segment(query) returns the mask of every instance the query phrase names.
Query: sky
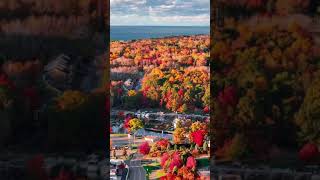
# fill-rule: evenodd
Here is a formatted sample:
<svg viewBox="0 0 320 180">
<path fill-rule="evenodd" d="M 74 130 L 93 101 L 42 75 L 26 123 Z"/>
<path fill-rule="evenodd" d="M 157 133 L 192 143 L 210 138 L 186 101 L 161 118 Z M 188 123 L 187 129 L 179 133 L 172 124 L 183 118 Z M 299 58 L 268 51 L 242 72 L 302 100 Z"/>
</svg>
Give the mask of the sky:
<svg viewBox="0 0 320 180">
<path fill-rule="evenodd" d="M 210 0 L 110 0 L 111 9 L 110 16 L 110 21 L 111 25 L 134 25 L 167 26 L 209 26 L 210 22 Z"/>
</svg>

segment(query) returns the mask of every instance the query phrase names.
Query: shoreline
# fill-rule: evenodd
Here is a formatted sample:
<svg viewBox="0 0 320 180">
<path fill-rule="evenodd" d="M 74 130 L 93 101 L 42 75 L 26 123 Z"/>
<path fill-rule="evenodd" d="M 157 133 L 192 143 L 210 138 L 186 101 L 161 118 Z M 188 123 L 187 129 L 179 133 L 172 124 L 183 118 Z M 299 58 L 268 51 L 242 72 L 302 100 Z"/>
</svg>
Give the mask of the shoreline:
<svg viewBox="0 0 320 180">
<path fill-rule="evenodd" d="M 157 37 L 153 38 L 154 37 L 144 38 L 139 39 L 123 40 L 112 40 L 110 37 L 110 41 L 111 43 L 114 42 L 132 42 L 144 40 L 156 40 L 163 39 L 178 38 L 189 37 L 204 36 L 210 36 L 210 32 L 209 34 L 202 34 L 186 35 L 173 35 L 161 37 Z"/>
</svg>

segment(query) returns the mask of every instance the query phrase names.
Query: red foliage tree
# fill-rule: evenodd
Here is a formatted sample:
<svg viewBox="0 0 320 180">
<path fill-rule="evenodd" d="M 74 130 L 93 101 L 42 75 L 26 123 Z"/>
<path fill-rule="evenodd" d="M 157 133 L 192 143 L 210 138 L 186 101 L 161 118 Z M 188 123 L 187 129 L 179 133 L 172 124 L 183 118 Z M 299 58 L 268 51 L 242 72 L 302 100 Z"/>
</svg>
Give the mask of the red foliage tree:
<svg viewBox="0 0 320 180">
<path fill-rule="evenodd" d="M 206 134 L 207 133 L 203 130 L 198 130 L 196 131 L 192 133 L 191 132 L 192 140 L 192 141 L 198 145 L 198 146 L 202 146 L 204 142 L 204 138 Z"/>
<path fill-rule="evenodd" d="M 10 89 L 14 89 L 15 87 L 13 83 L 11 82 L 6 74 L 2 73 L 1 75 L 0 73 L 0 86 L 2 86 L 6 87 Z"/>
<path fill-rule="evenodd" d="M 265 0 L 247 0 L 247 7 L 252 8 L 260 8 L 265 2 Z"/>
<path fill-rule="evenodd" d="M 209 113 L 210 112 L 210 108 L 207 106 L 205 106 L 203 110 L 204 113 Z"/>
<path fill-rule="evenodd" d="M 22 93 L 30 107 L 33 109 L 37 108 L 40 104 L 40 98 L 37 92 L 36 88 L 32 87 L 28 87 L 23 89 L 23 93 Z"/>
<path fill-rule="evenodd" d="M 59 172 L 59 175 L 55 178 L 53 179 L 56 180 L 73 180 L 74 178 L 73 174 L 70 172 L 63 169 Z"/>
<path fill-rule="evenodd" d="M 170 155 L 168 153 L 164 153 L 161 158 L 160 164 L 162 168 L 165 168 L 166 161 L 170 158 Z"/>
<path fill-rule="evenodd" d="M 126 117 L 126 118 L 124 122 L 124 128 L 127 129 L 128 132 L 130 132 L 130 128 L 129 123 L 131 119 L 131 116 L 130 116 Z"/>
<path fill-rule="evenodd" d="M 145 155 L 149 154 L 150 150 L 150 146 L 148 142 L 146 142 L 142 143 L 139 147 L 139 152 L 144 155 Z"/>
<path fill-rule="evenodd" d="M 44 156 L 42 155 L 37 155 L 32 158 L 32 159 L 27 162 L 27 168 L 29 173 L 32 178 L 32 179 L 39 180 L 47 180 L 48 178 L 48 177 L 45 171 L 44 166 Z"/>
<path fill-rule="evenodd" d="M 238 98 L 236 94 L 236 88 L 234 86 L 231 86 L 227 87 L 222 91 L 219 93 L 218 100 L 221 105 L 225 107 L 226 106 L 235 106 L 238 102 Z"/>
<path fill-rule="evenodd" d="M 186 167 L 192 169 L 196 168 L 196 161 L 194 157 L 190 156 L 187 158 Z"/>
<path fill-rule="evenodd" d="M 167 173 L 167 175 L 160 178 L 160 180 L 176 180 L 177 176 L 175 174 L 171 173 Z"/>
<path fill-rule="evenodd" d="M 119 118 L 120 117 L 124 117 L 124 113 L 125 112 L 121 111 L 119 112 L 118 113 Z"/>
<path fill-rule="evenodd" d="M 182 90 L 181 88 L 178 92 L 179 97 L 180 96 L 183 96 L 184 94 L 183 88 Z"/>
<path fill-rule="evenodd" d="M 157 146 L 160 146 L 162 148 L 166 148 L 169 144 L 169 140 L 167 139 L 162 139 L 158 141 L 157 140 L 157 144 L 156 142 Z"/>
<path fill-rule="evenodd" d="M 117 91 L 118 95 L 122 95 L 123 91 L 123 89 L 122 88 L 118 88 Z"/>
<path fill-rule="evenodd" d="M 125 168 L 125 164 L 123 163 L 122 163 L 117 167 L 120 169 L 124 169 Z"/>
<path fill-rule="evenodd" d="M 180 155 L 176 154 L 173 155 L 170 165 L 169 164 L 169 168 L 170 172 L 174 171 L 174 168 L 179 168 L 183 165 Z"/>
<path fill-rule="evenodd" d="M 302 148 L 299 153 L 299 158 L 303 161 L 308 162 L 318 158 L 320 155 L 319 150 L 317 146 L 318 145 L 316 145 L 312 143 L 309 143 L 305 144 Z"/>
</svg>

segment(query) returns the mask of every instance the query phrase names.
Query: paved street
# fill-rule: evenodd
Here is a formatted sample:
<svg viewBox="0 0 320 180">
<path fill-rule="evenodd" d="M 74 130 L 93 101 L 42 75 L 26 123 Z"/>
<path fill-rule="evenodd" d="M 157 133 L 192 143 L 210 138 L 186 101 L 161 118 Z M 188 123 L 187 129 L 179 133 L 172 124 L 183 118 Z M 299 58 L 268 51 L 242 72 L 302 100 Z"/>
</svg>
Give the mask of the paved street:
<svg viewBox="0 0 320 180">
<path fill-rule="evenodd" d="M 113 146 L 119 146 L 130 145 L 132 143 L 133 145 L 133 138 L 129 139 L 127 136 L 123 137 L 117 137 L 111 136 L 110 138 L 112 141 Z M 143 139 L 136 138 L 135 140 L 135 144 L 139 144 L 138 145 L 146 141 Z"/>
<path fill-rule="evenodd" d="M 146 180 L 146 172 L 142 166 L 141 163 L 141 155 L 139 155 L 135 154 L 133 159 L 128 163 L 129 169 L 129 180 Z"/>
<path fill-rule="evenodd" d="M 202 118 L 207 118 L 209 117 L 208 113 L 207 115 L 189 114 L 185 114 L 170 112 L 172 113 L 165 113 L 162 115 L 159 113 L 161 112 L 148 112 L 149 115 L 157 116 L 168 116 L 177 117 L 175 116 L 185 117 Z M 119 112 L 122 112 L 126 114 L 134 114 L 138 112 L 134 111 L 120 110 L 116 110 L 112 109 L 111 114 L 111 116 L 115 116 L 118 115 Z"/>
</svg>

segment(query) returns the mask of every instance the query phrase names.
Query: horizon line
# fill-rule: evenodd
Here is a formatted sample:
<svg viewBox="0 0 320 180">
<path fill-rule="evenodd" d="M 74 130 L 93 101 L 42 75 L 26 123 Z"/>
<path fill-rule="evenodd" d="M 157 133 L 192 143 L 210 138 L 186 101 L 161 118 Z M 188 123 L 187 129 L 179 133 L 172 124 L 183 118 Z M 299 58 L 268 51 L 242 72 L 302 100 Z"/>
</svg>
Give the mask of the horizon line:
<svg viewBox="0 0 320 180">
<path fill-rule="evenodd" d="M 170 26 L 175 27 L 210 27 L 210 25 L 109 25 L 112 26 L 145 26 L 160 27 L 172 27 Z"/>
</svg>

